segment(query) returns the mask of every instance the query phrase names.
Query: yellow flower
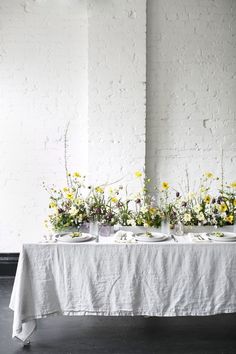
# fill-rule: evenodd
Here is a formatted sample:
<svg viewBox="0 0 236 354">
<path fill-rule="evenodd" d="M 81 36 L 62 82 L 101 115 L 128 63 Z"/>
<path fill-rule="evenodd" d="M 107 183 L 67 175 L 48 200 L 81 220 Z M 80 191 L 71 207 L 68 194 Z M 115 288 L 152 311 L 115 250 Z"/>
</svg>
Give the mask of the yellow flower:
<svg viewBox="0 0 236 354">
<path fill-rule="evenodd" d="M 95 188 L 95 191 L 98 193 L 103 194 L 104 193 L 104 189 L 101 187 L 99 186 Z"/>
<path fill-rule="evenodd" d="M 56 202 L 52 201 L 49 205 L 49 208 L 56 208 L 57 206 Z"/>
<path fill-rule="evenodd" d="M 68 192 L 69 190 L 69 188 L 68 187 L 64 187 L 63 190 L 63 192 Z"/>
<path fill-rule="evenodd" d="M 235 181 L 230 184 L 230 185 L 232 188 L 236 188 L 236 181 Z"/>
<path fill-rule="evenodd" d="M 116 197 L 112 197 L 114 198 L 111 198 L 111 202 L 116 203 L 118 202 L 118 199 Z"/>
<path fill-rule="evenodd" d="M 167 182 L 162 182 L 162 188 L 165 190 L 169 189 L 169 183 Z"/>
<path fill-rule="evenodd" d="M 225 203 L 221 203 L 219 207 L 220 212 L 222 212 L 222 213 L 226 211 L 227 209 L 227 207 Z"/>
<path fill-rule="evenodd" d="M 151 179 L 149 178 L 145 181 L 148 183 L 152 182 L 151 181 Z"/>
<path fill-rule="evenodd" d="M 214 178 L 214 177 L 213 173 L 209 172 L 206 172 L 204 173 L 205 177 L 209 179 Z"/>
<path fill-rule="evenodd" d="M 142 177 L 142 172 L 140 171 L 136 171 L 135 173 L 135 177 L 138 178 Z"/>
<path fill-rule="evenodd" d="M 150 214 L 154 215 L 156 213 L 157 209 L 153 207 L 149 208 L 149 210 Z"/>
<path fill-rule="evenodd" d="M 80 172 L 74 172 L 73 175 L 73 177 L 78 178 L 80 178 L 82 176 L 78 173 Z"/>
<path fill-rule="evenodd" d="M 73 199 L 73 194 L 71 193 L 66 193 L 66 198 L 70 200 Z"/>
<path fill-rule="evenodd" d="M 210 195 L 206 195 L 204 199 L 205 203 L 209 204 L 211 200 L 211 199 Z"/>
<path fill-rule="evenodd" d="M 233 204 L 236 208 L 236 199 L 234 199 Z"/>
<path fill-rule="evenodd" d="M 230 223 L 232 224 L 234 220 L 234 219 L 233 215 L 230 215 L 226 217 L 225 220 Z"/>
</svg>

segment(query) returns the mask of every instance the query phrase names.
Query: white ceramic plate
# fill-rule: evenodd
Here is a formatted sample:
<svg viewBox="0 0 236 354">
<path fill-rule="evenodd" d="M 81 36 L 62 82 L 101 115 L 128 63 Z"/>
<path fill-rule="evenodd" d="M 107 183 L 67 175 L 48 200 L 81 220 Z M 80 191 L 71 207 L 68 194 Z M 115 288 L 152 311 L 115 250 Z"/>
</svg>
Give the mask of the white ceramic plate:
<svg viewBox="0 0 236 354">
<path fill-rule="evenodd" d="M 168 235 L 167 235 L 160 233 L 156 233 L 152 232 L 152 237 L 149 237 L 142 233 L 143 234 L 137 234 L 135 237 L 136 240 L 142 242 L 159 242 L 164 241 L 168 239 Z"/>
<path fill-rule="evenodd" d="M 82 233 L 82 235 L 77 237 L 71 237 L 70 234 L 67 234 L 58 238 L 58 242 L 69 243 L 75 243 L 88 241 L 92 239 L 94 237 L 90 234 L 86 233 Z"/>
<path fill-rule="evenodd" d="M 224 236 L 220 237 L 214 236 L 214 234 L 208 233 L 207 236 L 208 237 L 212 240 L 218 242 L 235 242 L 236 240 L 236 235 L 235 233 L 225 232 L 224 231 Z"/>
</svg>

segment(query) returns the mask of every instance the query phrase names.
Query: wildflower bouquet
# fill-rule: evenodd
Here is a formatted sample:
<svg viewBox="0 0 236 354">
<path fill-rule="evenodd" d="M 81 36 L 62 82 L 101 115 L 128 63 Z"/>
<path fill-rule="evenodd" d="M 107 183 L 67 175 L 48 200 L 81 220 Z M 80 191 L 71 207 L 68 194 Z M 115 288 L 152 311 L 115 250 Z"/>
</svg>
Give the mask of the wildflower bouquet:
<svg viewBox="0 0 236 354">
<path fill-rule="evenodd" d="M 48 218 L 45 222 L 46 226 L 51 225 L 52 229 L 56 231 L 60 231 L 66 228 L 71 227 L 76 227 L 76 228 L 86 220 L 87 220 L 86 207 L 84 198 L 82 193 L 84 186 L 84 178 L 77 171 L 73 175 L 69 175 L 70 186 L 58 190 L 54 188 L 48 188 L 44 185 L 45 188 L 50 195 L 49 207 L 50 211 Z"/>
<path fill-rule="evenodd" d="M 118 220 L 117 211 L 117 207 L 119 200 L 117 193 L 110 190 L 108 197 L 105 193 L 105 188 L 102 186 L 95 187 L 90 187 L 90 192 L 86 200 L 86 206 L 87 214 L 89 221 L 98 222 L 104 225 L 110 225 L 112 226 L 116 224 Z"/>
<path fill-rule="evenodd" d="M 219 183 L 219 178 L 214 176 L 211 172 L 206 172 L 202 177 L 200 181 L 200 188 L 195 192 L 188 192 L 181 196 L 179 192 L 176 192 L 176 196 L 171 203 L 171 210 L 169 210 L 171 223 L 175 224 L 180 221 L 183 225 L 190 226 L 204 225 L 209 226 L 222 226 L 234 224 L 236 211 L 236 183 L 226 184 L 221 183 L 221 188 L 213 185 Z"/>
<path fill-rule="evenodd" d="M 128 203 L 133 204 L 129 206 L 131 208 L 130 212 L 127 208 L 126 214 L 128 217 L 125 225 L 137 226 L 152 227 L 158 228 L 161 224 L 161 216 L 160 211 L 156 203 L 154 196 L 150 192 L 148 186 L 151 181 L 149 178 L 143 178 L 142 172 L 138 171 L 135 174 L 136 178 L 140 179 L 141 185 L 141 190 L 136 194 L 130 197 L 126 203 L 128 208 Z"/>
</svg>

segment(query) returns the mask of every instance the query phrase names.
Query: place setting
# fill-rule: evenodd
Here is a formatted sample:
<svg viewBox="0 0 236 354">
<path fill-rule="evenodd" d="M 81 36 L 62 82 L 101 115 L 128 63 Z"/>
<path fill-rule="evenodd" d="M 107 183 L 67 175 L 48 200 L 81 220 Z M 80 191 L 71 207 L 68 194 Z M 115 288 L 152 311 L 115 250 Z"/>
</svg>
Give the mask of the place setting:
<svg viewBox="0 0 236 354">
<path fill-rule="evenodd" d="M 203 233 L 189 233 L 190 239 L 191 237 L 192 242 L 201 243 L 210 243 L 215 242 L 219 243 L 230 242 L 236 242 L 236 233 L 229 232 L 213 231 L 215 232 Z"/>
</svg>

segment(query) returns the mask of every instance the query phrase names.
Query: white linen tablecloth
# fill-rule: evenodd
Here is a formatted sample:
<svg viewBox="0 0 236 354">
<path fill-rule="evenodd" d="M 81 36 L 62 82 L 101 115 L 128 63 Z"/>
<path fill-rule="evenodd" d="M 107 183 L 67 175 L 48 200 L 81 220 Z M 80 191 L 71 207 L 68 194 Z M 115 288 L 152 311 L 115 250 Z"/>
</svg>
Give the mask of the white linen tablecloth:
<svg viewBox="0 0 236 354">
<path fill-rule="evenodd" d="M 25 341 L 35 329 L 36 319 L 42 318 L 52 315 L 107 315 L 118 316 L 125 315 L 134 316 L 139 315 L 162 316 L 207 315 L 236 312 L 236 243 L 216 243 L 202 244 L 165 242 L 140 244 L 114 244 L 110 239 L 108 243 L 44 244 L 26 244 L 22 247 L 10 304 L 10 308 L 14 311 L 13 336 Z"/>
</svg>

